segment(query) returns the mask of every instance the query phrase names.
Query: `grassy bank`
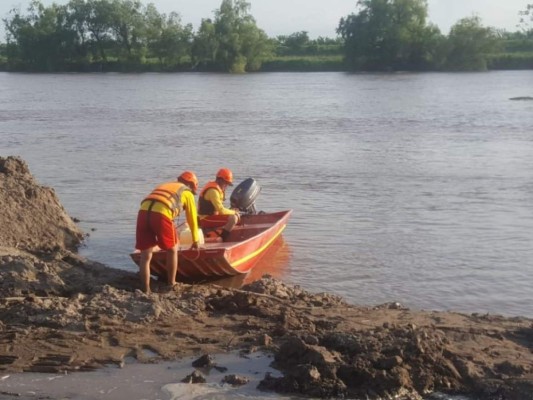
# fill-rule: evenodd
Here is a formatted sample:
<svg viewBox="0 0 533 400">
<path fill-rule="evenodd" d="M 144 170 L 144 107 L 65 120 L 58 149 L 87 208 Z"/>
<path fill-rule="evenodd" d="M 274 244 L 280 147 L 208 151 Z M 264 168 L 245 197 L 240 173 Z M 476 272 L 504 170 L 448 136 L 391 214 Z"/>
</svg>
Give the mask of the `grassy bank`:
<svg viewBox="0 0 533 400">
<path fill-rule="evenodd" d="M 346 69 L 341 55 L 325 55 L 323 56 L 282 56 L 274 57 L 268 60 L 264 61 L 260 70 L 262 72 L 320 72 L 345 71 Z"/>
<path fill-rule="evenodd" d="M 518 70 L 533 69 L 533 51 L 529 52 L 524 52 L 502 53 L 495 54 L 488 56 L 487 65 L 489 70 Z"/>
<path fill-rule="evenodd" d="M 0 71 L 9 72 L 117 72 L 127 73 L 166 72 L 218 72 L 217 66 L 206 64 L 199 64 L 193 65 L 189 59 L 174 63 L 163 63 L 156 59 L 131 60 L 127 61 L 110 58 L 106 61 L 76 61 L 55 65 L 50 64 L 45 68 L 39 68 L 19 63 L 9 63 L 7 58 L 0 56 Z M 342 55 L 317 55 L 311 56 L 304 55 L 300 56 L 275 56 L 264 61 L 258 72 L 340 72 L 349 70 L 343 60 Z M 531 52 L 515 52 L 491 54 L 487 56 L 487 69 L 492 70 L 533 70 L 533 51 Z"/>
</svg>

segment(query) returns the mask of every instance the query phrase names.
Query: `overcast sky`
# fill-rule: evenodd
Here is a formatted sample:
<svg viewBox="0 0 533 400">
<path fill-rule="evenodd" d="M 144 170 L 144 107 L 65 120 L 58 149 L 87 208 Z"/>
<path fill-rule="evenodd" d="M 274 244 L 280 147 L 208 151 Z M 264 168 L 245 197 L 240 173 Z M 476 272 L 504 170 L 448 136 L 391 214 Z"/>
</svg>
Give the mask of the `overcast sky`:
<svg viewBox="0 0 533 400">
<path fill-rule="evenodd" d="M 312 39 L 319 36 L 332 37 L 336 36 L 335 30 L 341 17 L 345 16 L 355 11 L 356 0 L 249 0 L 251 7 L 250 13 L 255 17 L 258 26 L 266 32 L 268 36 L 274 37 L 280 35 L 285 35 L 300 31 L 307 31 Z M 533 0 L 429 0 L 429 20 L 437 25 L 445 35 L 449 32 L 449 28 L 461 18 L 477 15 L 481 18 L 484 25 L 514 31 L 519 21 L 518 12 L 525 9 Z M 175 10 L 182 16 L 183 23 L 192 23 L 196 30 L 201 20 L 213 16 L 213 11 L 219 7 L 222 0 L 141 0 L 142 4 L 154 3 L 160 12 L 168 13 Z M 0 0 L 0 15 L 3 19 L 12 7 L 26 9 L 30 1 L 16 0 Z M 50 5 L 54 0 L 40 0 L 43 4 Z M 65 4 L 69 0 L 55 0 L 59 4 Z M 1 36 L 3 42 L 3 23 Z"/>
</svg>

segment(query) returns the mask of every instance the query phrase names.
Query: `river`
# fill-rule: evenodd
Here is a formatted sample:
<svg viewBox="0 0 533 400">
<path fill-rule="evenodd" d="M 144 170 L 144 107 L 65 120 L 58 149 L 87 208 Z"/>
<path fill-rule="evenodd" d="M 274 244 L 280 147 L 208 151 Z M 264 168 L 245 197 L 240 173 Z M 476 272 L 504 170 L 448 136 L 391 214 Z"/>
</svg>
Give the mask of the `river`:
<svg viewBox="0 0 533 400">
<path fill-rule="evenodd" d="M 212 179 L 220 166 L 232 168 L 237 182 L 253 176 L 262 188 L 256 208 L 266 211 L 293 208 L 293 215 L 275 252 L 268 254 L 258 269 L 311 291 L 333 292 L 356 304 L 374 305 L 395 300 L 411 308 L 533 316 L 533 101 L 511 101 L 512 97 L 533 95 L 533 70 L 479 73 L 367 74 L 323 73 L 269 73 L 232 76 L 219 74 L 24 74 L 0 73 L 0 156 L 18 155 L 28 162 L 31 171 L 41 184 L 53 187 L 70 215 L 81 220 L 80 227 L 90 235 L 81 251 L 85 256 L 117 268 L 137 270 L 128 255 L 133 250 L 136 213 L 141 199 L 158 183 L 174 179 L 184 169 L 195 170 L 202 184 Z"/>
</svg>

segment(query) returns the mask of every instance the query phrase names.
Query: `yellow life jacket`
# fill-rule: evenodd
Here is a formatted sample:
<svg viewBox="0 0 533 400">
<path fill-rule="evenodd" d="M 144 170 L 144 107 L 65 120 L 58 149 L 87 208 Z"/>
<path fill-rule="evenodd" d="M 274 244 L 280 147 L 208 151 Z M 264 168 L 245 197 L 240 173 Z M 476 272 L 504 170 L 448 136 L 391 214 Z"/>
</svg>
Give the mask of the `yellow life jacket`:
<svg viewBox="0 0 533 400">
<path fill-rule="evenodd" d="M 186 190 L 190 190 L 186 185 L 180 182 L 169 182 L 160 185 L 155 188 L 142 202 L 149 200 L 160 202 L 165 205 L 172 213 L 174 217 L 180 214 L 182 207 L 181 194 Z"/>
</svg>

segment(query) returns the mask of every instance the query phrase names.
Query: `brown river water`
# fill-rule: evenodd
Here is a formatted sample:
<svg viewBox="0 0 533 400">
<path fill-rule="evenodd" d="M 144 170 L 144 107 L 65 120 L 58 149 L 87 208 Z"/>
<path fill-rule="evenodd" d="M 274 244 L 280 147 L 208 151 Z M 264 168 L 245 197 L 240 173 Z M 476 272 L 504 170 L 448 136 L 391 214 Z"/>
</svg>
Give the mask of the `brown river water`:
<svg viewBox="0 0 533 400">
<path fill-rule="evenodd" d="M 253 176 L 262 188 L 256 207 L 267 212 L 289 208 L 295 210 L 282 239 L 251 276 L 233 279 L 235 285 L 266 272 L 309 290 L 334 292 L 357 304 L 372 305 L 395 300 L 411 308 L 533 316 L 533 101 L 512 101 L 512 97 L 533 96 L 533 71 L 439 74 L 266 73 L 237 76 L 210 74 L 0 74 L 0 156 L 20 155 L 40 183 L 53 187 L 70 215 L 81 220 L 80 226 L 90 235 L 81 253 L 118 269 L 137 270 L 128 256 L 134 244 L 135 217 L 140 200 L 157 184 L 175 178 L 183 169 L 195 170 L 202 184 L 209 181 L 221 165 L 233 169 L 237 182 Z"/>
</svg>

